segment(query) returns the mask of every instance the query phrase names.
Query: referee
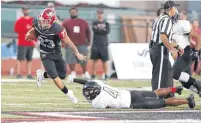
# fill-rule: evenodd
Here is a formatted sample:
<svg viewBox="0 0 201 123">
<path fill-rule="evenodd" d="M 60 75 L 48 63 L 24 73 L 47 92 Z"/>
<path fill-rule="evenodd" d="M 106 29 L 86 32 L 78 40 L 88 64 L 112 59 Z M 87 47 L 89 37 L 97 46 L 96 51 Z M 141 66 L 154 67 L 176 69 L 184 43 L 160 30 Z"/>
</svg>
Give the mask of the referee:
<svg viewBox="0 0 201 123">
<path fill-rule="evenodd" d="M 150 55 L 151 61 L 153 65 L 152 72 L 152 78 L 151 82 L 152 86 L 152 90 L 154 91 L 159 88 L 172 87 L 173 85 L 173 75 L 172 68 L 171 64 L 169 60 L 169 53 L 170 51 L 174 59 L 175 58 L 177 57 L 177 51 L 176 49 L 170 42 L 172 32 L 171 29 L 173 24 L 172 23 L 171 17 L 172 17 L 176 14 L 177 10 L 176 6 L 180 6 L 179 5 L 172 1 L 167 1 L 164 5 L 164 12 L 155 20 L 153 25 L 152 28 L 152 34 L 150 44 Z"/>
</svg>

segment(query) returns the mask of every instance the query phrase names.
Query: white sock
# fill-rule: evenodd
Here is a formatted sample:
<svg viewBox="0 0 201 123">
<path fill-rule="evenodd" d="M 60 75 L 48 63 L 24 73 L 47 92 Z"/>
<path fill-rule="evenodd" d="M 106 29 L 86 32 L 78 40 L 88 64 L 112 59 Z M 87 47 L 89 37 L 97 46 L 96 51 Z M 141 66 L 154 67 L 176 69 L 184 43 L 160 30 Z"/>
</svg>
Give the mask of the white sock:
<svg viewBox="0 0 201 123">
<path fill-rule="evenodd" d="M 179 81 L 185 82 L 189 82 L 188 81 L 190 77 L 191 76 L 187 73 L 183 72 L 181 72 L 181 74 L 179 78 Z"/>
<path fill-rule="evenodd" d="M 71 71 L 71 75 L 74 76 L 76 76 L 76 72 L 75 71 Z"/>
<path fill-rule="evenodd" d="M 86 70 L 85 75 L 89 74 Z"/>
</svg>

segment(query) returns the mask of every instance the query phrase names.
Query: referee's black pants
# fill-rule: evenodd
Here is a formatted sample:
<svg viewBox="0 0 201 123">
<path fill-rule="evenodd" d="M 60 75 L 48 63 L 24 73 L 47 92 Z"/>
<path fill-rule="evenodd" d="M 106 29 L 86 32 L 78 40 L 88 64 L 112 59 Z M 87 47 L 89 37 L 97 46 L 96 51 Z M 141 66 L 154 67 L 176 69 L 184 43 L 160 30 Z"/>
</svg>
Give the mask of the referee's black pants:
<svg viewBox="0 0 201 123">
<path fill-rule="evenodd" d="M 164 46 L 160 44 L 153 44 L 153 42 L 151 46 L 150 44 L 150 56 L 153 67 L 152 70 L 152 81 L 151 79 L 152 89 L 154 91 L 158 89 L 158 88 L 162 88 L 173 87 L 173 69 L 170 62 L 169 57 L 169 53 L 168 49 Z M 170 97 L 174 96 L 175 95 L 171 94 L 167 96 Z"/>
</svg>

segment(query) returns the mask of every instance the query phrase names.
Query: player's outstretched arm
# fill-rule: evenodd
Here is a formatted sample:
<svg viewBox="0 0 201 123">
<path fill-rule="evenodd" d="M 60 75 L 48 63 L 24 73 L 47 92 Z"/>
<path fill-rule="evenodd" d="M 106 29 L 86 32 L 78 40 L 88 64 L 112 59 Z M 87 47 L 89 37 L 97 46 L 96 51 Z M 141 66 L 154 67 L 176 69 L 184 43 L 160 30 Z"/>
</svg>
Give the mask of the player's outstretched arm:
<svg viewBox="0 0 201 123">
<path fill-rule="evenodd" d="M 90 81 L 86 80 L 74 78 L 73 81 L 73 82 L 81 84 L 85 85 L 84 84 Z"/>
<path fill-rule="evenodd" d="M 78 59 L 82 61 L 86 61 L 86 56 L 84 56 L 81 54 L 79 52 L 74 44 L 71 40 L 68 35 L 66 35 L 62 38 L 62 42 L 63 41 L 68 45 L 70 45 L 68 46 L 72 48 L 74 53 Z"/>
</svg>

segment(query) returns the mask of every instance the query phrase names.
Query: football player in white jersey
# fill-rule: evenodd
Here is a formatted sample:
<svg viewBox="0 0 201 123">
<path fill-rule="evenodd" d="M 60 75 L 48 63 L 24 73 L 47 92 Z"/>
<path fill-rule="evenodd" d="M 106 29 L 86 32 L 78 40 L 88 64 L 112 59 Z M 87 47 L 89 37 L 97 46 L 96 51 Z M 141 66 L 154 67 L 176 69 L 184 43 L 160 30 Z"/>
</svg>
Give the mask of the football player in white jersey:
<svg viewBox="0 0 201 123">
<path fill-rule="evenodd" d="M 191 25 L 189 21 L 185 20 L 178 20 L 179 14 L 177 13 L 173 18 L 174 26 L 173 24 L 172 31 L 172 41 L 176 43 L 176 47 L 180 49 L 184 49 L 184 53 L 180 55 L 179 56 L 175 61 L 174 65 L 173 66 L 173 78 L 180 81 L 185 88 L 189 89 L 194 92 L 200 95 L 201 97 L 201 81 L 197 80 L 191 76 L 191 67 L 194 60 L 198 60 L 200 47 L 201 45 L 201 37 L 197 32 L 193 31 Z M 190 43 L 190 38 L 192 37 L 196 38 L 196 44 L 194 45 Z"/>
<path fill-rule="evenodd" d="M 188 98 L 184 99 L 171 98 L 165 99 L 161 99 L 157 97 L 161 96 L 164 96 L 170 93 L 176 93 L 181 94 L 183 88 L 182 86 L 171 88 L 172 87 L 166 88 L 161 88 L 155 91 L 156 92 L 148 91 L 143 91 L 131 90 L 131 91 L 120 89 L 115 88 L 103 83 L 102 81 L 98 80 L 86 80 L 74 78 L 72 81 L 84 85 L 82 91 L 85 98 L 91 103 L 94 108 L 124 108 L 145 109 L 154 109 L 161 108 L 167 106 L 176 106 L 184 104 L 188 104 L 190 108 L 194 108 L 195 104 L 194 100 L 194 96 L 191 94 Z"/>
</svg>

